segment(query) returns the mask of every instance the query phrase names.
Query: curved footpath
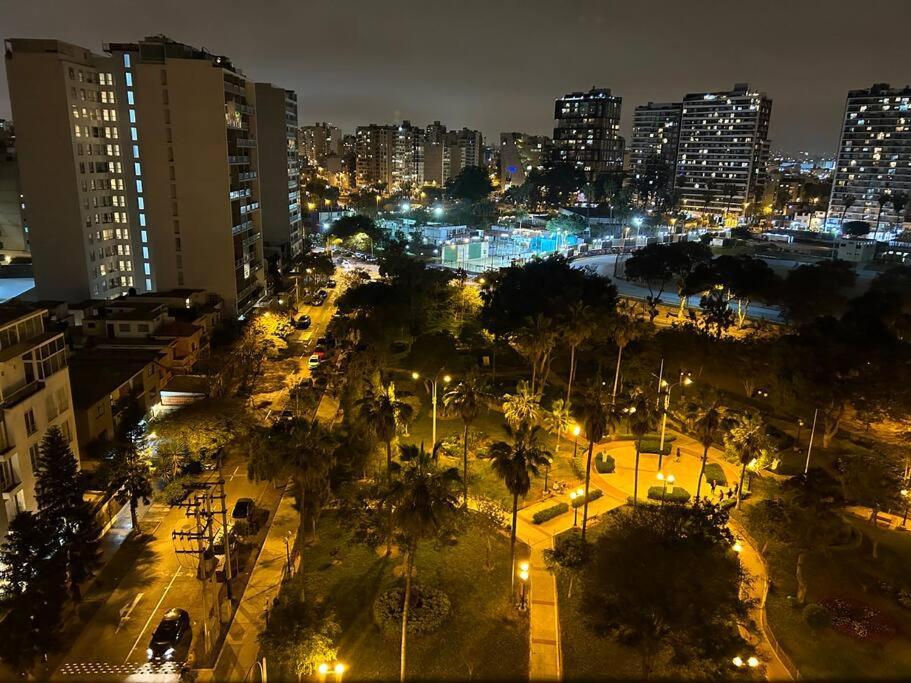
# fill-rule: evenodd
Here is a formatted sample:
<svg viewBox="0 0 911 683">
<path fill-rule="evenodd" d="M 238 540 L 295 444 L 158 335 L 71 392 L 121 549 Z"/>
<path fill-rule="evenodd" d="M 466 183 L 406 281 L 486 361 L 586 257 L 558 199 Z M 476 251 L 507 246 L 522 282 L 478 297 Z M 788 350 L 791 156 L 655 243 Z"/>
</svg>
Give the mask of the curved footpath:
<svg viewBox="0 0 911 683">
<path fill-rule="evenodd" d="M 530 547 L 530 595 L 529 600 L 530 646 L 529 680 L 558 680 L 562 678 L 562 658 L 559 623 L 558 599 L 555 576 L 544 566 L 543 551 L 553 547 L 553 538 L 573 527 L 572 510 L 542 524 L 533 524 L 532 517 L 536 512 L 562 502 L 569 504 L 570 500 L 568 493 L 553 496 L 519 510 L 516 536 Z M 741 561 L 752 579 L 746 586 L 747 595 L 755 600 L 753 618 L 759 629 L 759 635 L 743 633 L 765 664 L 765 677 L 770 681 L 793 680 L 800 677 L 793 664 L 778 644 L 767 623 L 765 604 L 769 583 L 767 566 L 753 540 L 739 522 L 731 519 L 730 528 L 742 544 Z M 600 488 L 605 494 L 589 504 L 589 517 L 599 516 L 626 503 L 633 490 L 635 453 L 630 442 L 606 442 L 595 450 L 610 453 L 615 458 L 616 470 L 612 475 L 603 475 L 592 469 L 592 488 Z M 694 494 L 702 455 L 702 445 L 689 437 L 674 432 L 672 455 L 663 459 L 662 470 L 665 474 L 674 474 L 677 484 Z M 640 495 L 657 482 L 657 455 L 644 454 L 640 457 L 639 480 Z M 724 460 L 715 448 L 709 450 L 709 461 L 721 465 L 730 484 L 736 483 L 740 477 L 738 468 Z M 678 446 L 681 456 L 678 462 L 675 457 Z"/>
</svg>

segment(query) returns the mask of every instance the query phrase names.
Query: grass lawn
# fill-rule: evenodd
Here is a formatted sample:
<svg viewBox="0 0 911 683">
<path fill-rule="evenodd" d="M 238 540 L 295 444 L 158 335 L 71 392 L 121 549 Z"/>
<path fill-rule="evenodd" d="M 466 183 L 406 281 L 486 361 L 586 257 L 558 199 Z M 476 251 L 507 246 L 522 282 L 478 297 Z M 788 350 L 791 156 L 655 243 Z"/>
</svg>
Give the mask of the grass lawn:
<svg viewBox="0 0 911 683">
<path fill-rule="evenodd" d="M 528 679 L 528 621 L 509 605 L 509 551 L 507 538 L 495 537 L 492 546 L 493 570 L 485 571 L 486 542 L 470 527 L 453 546 L 438 549 L 427 543 L 418 551 L 415 582 L 440 588 L 446 592 L 452 602 L 452 612 L 439 632 L 409 639 L 407 672 L 409 676 L 432 680 L 480 677 L 511 680 Z M 373 621 L 372 608 L 377 595 L 401 582 L 392 572 L 401 559 L 382 557 L 366 547 L 349 542 L 348 534 L 340 528 L 334 514 L 327 514 L 320 525 L 318 543 L 303 550 L 304 579 L 308 595 L 323 599 L 333 607 L 342 630 L 340 641 L 340 659 L 346 662 L 354 679 L 398 679 L 400 639 L 383 635 Z"/>
<path fill-rule="evenodd" d="M 830 626 L 814 631 L 804 620 L 802 610 L 792 607 L 787 597 L 796 594 L 795 564 L 797 555 L 791 548 L 772 542 L 766 556 L 770 566 L 773 584 L 767 603 L 768 620 L 774 634 L 793 660 L 803 678 L 882 679 L 906 678 L 911 668 L 911 610 L 902 607 L 879 585 L 884 581 L 894 589 L 911 589 L 907 568 L 911 562 L 911 535 L 875 528 L 861 520 L 849 519 L 848 523 L 865 536 L 859 545 L 810 554 L 806 563 L 807 603 L 819 603 L 833 599 L 845 600 L 856 606 L 875 610 L 894 630 L 894 635 L 880 638 L 861 639 L 836 632 Z M 873 539 L 878 540 L 878 559 L 872 557 Z"/>
</svg>

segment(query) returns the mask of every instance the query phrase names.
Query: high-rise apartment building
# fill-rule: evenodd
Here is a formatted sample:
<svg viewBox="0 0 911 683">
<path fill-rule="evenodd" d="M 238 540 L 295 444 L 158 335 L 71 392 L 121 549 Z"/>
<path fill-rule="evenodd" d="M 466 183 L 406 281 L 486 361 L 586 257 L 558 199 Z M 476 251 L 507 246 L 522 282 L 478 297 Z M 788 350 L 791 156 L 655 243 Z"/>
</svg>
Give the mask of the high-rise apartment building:
<svg viewBox="0 0 911 683">
<path fill-rule="evenodd" d="M 593 87 L 590 91 L 569 93 L 555 101 L 555 123 L 553 139 L 555 162 L 569 164 L 583 172 L 588 180 L 592 181 L 600 176 L 621 171 L 623 166 L 624 142 L 619 132 L 622 98 L 612 95 L 610 89 Z"/>
<path fill-rule="evenodd" d="M 5 536 L 10 523 L 19 512 L 37 510 L 35 488 L 40 442 L 51 427 L 58 427 L 69 443 L 74 455 L 78 456 L 66 346 L 63 333 L 48 331 L 45 326 L 47 311 L 1 306 L 0 311 L 0 423 L 0 490 L 4 493 L 0 508 L 0 537 Z"/>
<path fill-rule="evenodd" d="M 630 163 L 635 187 L 638 193 L 651 195 L 655 193 L 668 192 L 673 188 L 682 108 L 681 103 L 650 103 L 635 108 L 632 133 L 630 144 Z"/>
<path fill-rule="evenodd" d="M 297 120 L 298 112 L 297 97 L 295 93 L 266 83 L 255 83 L 255 90 L 258 160 L 262 224 L 264 247 L 277 250 L 285 261 L 299 256 L 302 250 L 300 189 Z"/>
<path fill-rule="evenodd" d="M 226 59 L 158 35 L 139 42 L 107 45 L 105 57 L 60 41 L 7 40 L 6 60 L 14 112 L 22 118 L 17 140 L 22 184 L 39 297 L 68 300 L 117 297 L 134 287 L 140 292 L 191 286 L 219 294 L 230 312 L 243 315 L 264 294 L 254 85 Z"/>
<path fill-rule="evenodd" d="M 449 132 L 448 137 L 451 146 L 458 147 L 459 153 L 458 163 L 451 166 L 450 173 L 453 177 L 467 166 L 483 166 L 483 137 L 480 131 L 463 128 L 461 130 Z"/>
<path fill-rule="evenodd" d="M 517 132 L 500 133 L 499 162 L 500 183 L 504 188 L 523 184 L 528 173 L 533 170 L 542 168 L 549 159 L 552 152 L 551 140 L 546 136 L 538 136 Z"/>
<path fill-rule="evenodd" d="M 692 214 L 711 215 L 724 219 L 735 219 L 748 211 L 750 205 L 761 199 L 766 181 L 766 166 L 769 154 L 768 131 L 772 101 L 763 93 L 750 89 L 747 84 L 737 84 L 732 91 L 687 94 L 682 102 L 675 188 L 678 192 L 683 210 Z"/>
<path fill-rule="evenodd" d="M 110 59 L 58 40 L 14 39 L 5 41 L 6 69 L 16 128 L 16 141 L 20 185 L 24 203 L 38 296 L 44 299 L 77 300 L 87 298 L 113 298 L 127 293 L 132 286 L 142 292 L 153 287 L 144 273 L 138 213 L 128 206 L 134 187 L 132 145 L 122 78 L 112 72 Z"/>
<path fill-rule="evenodd" d="M 22 220 L 24 205 L 20 191 L 14 129 L 11 122 L 0 120 L 0 253 L 13 254 L 28 251 L 27 229 Z"/>
<path fill-rule="evenodd" d="M 424 182 L 424 131 L 406 120 L 399 125 L 395 133 L 395 145 L 393 153 L 392 183 L 395 188 L 417 188 Z"/>
<path fill-rule="evenodd" d="M 299 131 L 300 158 L 309 166 L 323 166 L 325 158 L 331 155 L 340 155 L 342 151 L 342 133 L 338 127 L 324 122 L 318 122 L 311 126 L 302 126 Z"/>
<path fill-rule="evenodd" d="M 829 226 L 839 227 L 842 220 L 867 220 L 876 231 L 885 231 L 894 226 L 899 230 L 902 222 L 907 220 L 907 202 L 898 214 L 888 197 L 896 193 L 905 193 L 911 197 L 911 87 L 893 88 L 886 84 L 875 84 L 869 89 L 853 90 L 848 93 L 838 154 L 835 167 L 829 211 Z M 884 204 L 880 211 L 880 196 Z"/>
<path fill-rule="evenodd" d="M 371 124 L 367 126 L 359 126 L 356 130 L 356 185 L 360 187 L 383 185 L 387 188 L 391 188 L 393 180 L 393 159 L 395 150 L 397 127 L 393 126 Z"/>
</svg>

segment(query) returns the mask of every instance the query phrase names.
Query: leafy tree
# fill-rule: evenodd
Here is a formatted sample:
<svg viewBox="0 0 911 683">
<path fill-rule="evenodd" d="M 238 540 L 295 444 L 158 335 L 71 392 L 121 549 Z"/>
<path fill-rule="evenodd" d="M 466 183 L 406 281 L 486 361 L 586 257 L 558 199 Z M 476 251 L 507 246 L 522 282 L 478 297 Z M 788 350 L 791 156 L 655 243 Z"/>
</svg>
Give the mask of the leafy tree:
<svg viewBox="0 0 911 683">
<path fill-rule="evenodd" d="M 362 398 L 355 404 L 358 411 L 358 416 L 363 425 L 369 429 L 378 439 L 386 444 L 387 475 L 391 472 L 392 464 L 392 443 L 399 431 L 411 420 L 413 413 L 411 406 L 397 398 L 394 383 L 390 382 L 378 388 L 370 387 Z"/>
<path fill-rule="evenodd" d="M 265 630 L 259 634 L 259 642 L 271 666 L 277 666 L 297 678 L 317 675 L 320 664 L 338 660 L 337 640 L 342 632 L 332 613 L 328 611 L 322 603 L 304 600 L 301 596 L 301 591 L 283 591 L 270 610 Z"/>
<path fill-rule="evenodd" d="M 674 268 L 676 261 L 675 256 L 668 245 L 655 243 L 646 246 L 636 251 L 625 261 L 624 266 L 626 276 L 631 279 L 645 284 L 649 291 L 647 299 L 650 323 L 658 315 L 658 305 L 666 287 L 674 278 L 675 272 Z"/>
<path fill-rule="evenodd" d="M 752 601 L 740 599 L 740 585 L 747 579 L 731 547 L 733 539 L 727 528 L 727 513 L 711 505 L 698 504 L 694 506 L 645 506 L 638 510 L 620 509 L 595 542 L 592 560 L 584 571 L 582 602 L 586 624 L 597 633 L 609 635 L 636 646 L 640 653 L 643 679 L 649 677 L 656 657 L 663 648 L 669 648 L 676 662 L 696 662 L 710 668 L 712 677 L 727 677 L 731 658 L 746 645 L 734 625 L 750 626 L 748 611 Z"/>
<path fill-rule="evenodd" d="M 249 430 L 251 426 L 249 414 L 240 408 L 237 402 L 228 400 L 206 399 L 188 405 L 155 420 L 150 424 L 151 432 L 159 444 L 178 452 L 191 459 L 200 460 L 217 452 L 229 443 Z"/>
<path fill-rule="evenodd" d="M 573 534 L 556 536 L 553 549 L 547 549 L 543 552 L 545 564 L 550 571 L 564 571 L 569 575 L 568 597 L 572 596 L 573 585 L 576 577 L 591 559 L 593 546 L 579 535 Z"/>
<path fill-rule="evenodd" d="M 342 216 L 334 221 L 330 227 L 328 235 L 347 243 L 353 240 L 362 239 L 364 235 L 372 246 L 383 241 L 384 234 L 370 217 L 360 214 Z"/>
<path fill-rule="evenodd" d="M 694 311 L 690 311 L 690 318 L 689 325 L 696 330 L 716 339 L 721 339 L 730 327 L 734 326 L 735 318 L 735 312 L 731 310 L 721 289 L 715 288 L 701 297 L 700 302 L 701 311 L 698 316 Z"/>
<path fill-rule="evenodd" d="M 513 499 L 510 543 L 511 565 L 511 585 L 514 587 L 516 526 L 519 496 L 525 496 L 531 488 L 531 477 L 537 477 L 541 468 L 551 463 L 551 454 L 540 445 L 540 427 L 523 425 L 515 429 L 506 424 L 505 428 L 510 441 L 499 441 L 492 443 L 484 457 L 488 459 L 494 472 L 503 482 Z"/>
<path fill-rule="evenodd" d="M 737 301 L 737 322 L 740 328 L 747 316 L 749 306 L 752 300 L 772 301 L 780 288 L 780 280 L 765 260 L 744 255 L 736 256 L 722 255 L 710 262 L 714 281 L 724 287 L 726 299 Z"/>
<path fill-rule="evenodd" d="M 66 569 L 68 586 L 75 601 L 81 600 L 80 584 L 90 577 L 99 563 L 98 550 L 100 530 L 91 505 L 84 498 L 86 487 L 84 478 L 80 473 L 77 459 L 70 449 L 68 441 L 57 427 L 50 427 L 41 442 L 36 473 L 35 494 L 39 510 L 38 516 L 53 539 Z"/>
<path fill-rule="evenodd" d="M 447 193 L 451 198 L 465 200 L 471 202 L 479 202 L 488 197 L 492 191 L 493 187 L 487 172 L 484 168 L 477 166 L 466 166 L 453 178 L 447 182 Z"/>
<path fill-rule="evenodd" d="M 856 221 L 849 221 L 842 224 L 842 234 L 850 237 L 854 237 L 858 238 L 865 237 L 870 233 L 870 224 L 866 221 L 858 220 Z"/>
<path fill-rule="evenodd" d="M 499 502 L 483 496 L 475 497 L 475 506 L 473 510 L 473 517 L 474 525 L 484 537 L 486 546 L 485 563 L 485 569 L 490 572 L 493 568 L 491 554 L 492 550 L 491 545 L 494 538 L 506 527 L 505 513 Z"/>
<path fill-rule="evenodd" d="M 443 395 L 443 405 L 450 413 L 458 415 L 463 424 L 463 470 L 462 479 L 464 487 L 464 507 L 468 507 L 469 485 L 468 459 L 469 428 L 478 417 L 485 406 L 486 398 L 483 381 L 476 375 L 471 374 Z"/>
<path fill-rule="evenodd" d="M 458 520 L 459 507 L 457 490 L 462 487 L 457 468 L 441 469 L 437 461 L 437 447 L 429 454 L 413 445 L 401 446 L 402 468 L 400 474 L 390 482 L 385 496 L 392 513 L 393 525 L 405 558 L 405 585 L 402 622 L 400 680 L 405 680 L 407 645 L 407 628 L 411 597 L 412 571 L 420 541 L 434 539 L 439 540 L 450 534 Z"/>
<path fill-rule="evenodd" d="M 37 659 L 59 647 L 60 624 L 63 605 L 66 599 L 66 569 L 56 536 L 57 530 L 49 527 L 41 517 L 27 511 L 20 513 L 11 521 L 8 534 L 0 550 L 0 602 L 5 612 L 3 623 L 5 630 L 4 638 L 0 642 L 0 656 L 14 671 L 25 672 L 31 669 Z"/>
<path fill-rule="evenodd" d="M 615 429 L 619 423 L 619 415 L 604 389 L 604 384 L 599 376 L 595 376 L 588 386 L 578 406 L 578 410 L 588 444 L 588 449 L 585 473 L 585 496 L 583 505 L 582 540 L 585 540 L 587 526 L 591 469 L 594 445 L 602 440 Z"/>
<path fill-rule="evenodd" d="M 568 234 L 574 235 L 578 235 L 584 232 L 588 227 L 585 219 L 575 213 L 560 213 L 547 221 L 546 227 L 549 232 L 554 233 L 564 231 Z"/>
<path fill-rule="evenodd" d="M 836 459 L 835 470 L 842 486 L 845 503 L 862 505 L 871 509 L 871 521 L 875 522 L 880 511 L 900 509 L 903 504 L 901 493 L 905 480 L 902 463 L 887 453 L 859 450 Z"/>
<path fill-rule="evenodd" d="M 528 428 L 538 424 L 541 418 L 540 394 L 533 391 L 532 387 L 525 380 L 519 380 L 515 394 L 505 394 L 502 406 L 507 424 L 514 430 L 518 430 L 524 427 Z"/>
<path fill-rule="evenodd" d="M 528 199 L 532 204 L 544 203 L 554 206 L 564 206 L 574 199 L 585 185 L 586 181 L 584 173 L 572 165 L 564 163 L 557 163 L 548 166 L 542 170 L 534 169 L 527 175 L 523 190 L 528 193 Z"/>
<path fill-rule="evenodd" d="M 901 191 L 893 191 L 891 198 L 891 202 L 894 214 L 895 214 L 895 227 L 896 231 L 900 231 L 901 225 L 903 221 L 904 211 L 908 203 L 908 193 Z"/>
<path fill-rule="evenodd" d="M 780 300 L 784 314 L 790 322 L 798 324 L 812 321 L 815 317 L 839 314 L 845 306 L 847 291 L 853 287 L 856 275 L 850 263 L 839 261 L 824 261 L 813 265 L 801 265 L 787 274 L 781 288 Z"/>
<path fill-rule="evenodd" d="M 739 510 L 741 505 L 744 481 L 747 466 L 754 461 L 760 466 L 764 463 L 770 461 L 772 456 L 772 444 L 767 434 L 766 425 L 758 412 L 741 413 L 736 416 L 724 435 L 725 450 L 737 461 L 741 468 L 739 483 L 737 487 L 736 506 Z"/>
<path fill-rule="evenodd" d="M 140 502 L 148 505 L 153 491 L 151 481 L 151 472 L 149 463 L 143 452 L 145 448 L 145 438 L 144 415 L 136 399 L 129 397 L 120 409 L 120 421 L 116 428 L 114 439 L 110 446 L 109 453 L 111 457 L 112 469 L 111 479 L 116 489 L 116 498 L 120 504 L 129 504 L 131 516 L 131 529 L 140 531 L 137 516 L 137 509 Z"/>
</svg>

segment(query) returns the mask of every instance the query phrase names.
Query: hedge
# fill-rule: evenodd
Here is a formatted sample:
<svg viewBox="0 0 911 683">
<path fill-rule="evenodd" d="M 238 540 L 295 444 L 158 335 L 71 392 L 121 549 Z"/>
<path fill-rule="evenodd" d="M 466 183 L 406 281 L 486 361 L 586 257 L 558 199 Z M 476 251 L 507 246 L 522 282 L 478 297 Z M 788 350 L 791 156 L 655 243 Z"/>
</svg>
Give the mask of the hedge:
<svg viewBox="0 0 911 683">
<path fill-rule="evenodd" d="M 647 497 L 652 500 L 679 503 L 685 503 L 691 498 L 690 493 L 681 487 L 677 486 L 673 487 L 653 486 L 648 489 Z"/>
<path fill-rule="evenodd" d="M 447 595 L 442 590 L 426 586 L 412 585 L 411 596 L 407 630 L 409 634 L 424 634 L 437 630 L 450 614 L 451 604 Z M 397 587 L 384 592 L 375 601 L 373 611 L 375 621 L 382 630 L 388 633 L 401 633 L 402 615 L 404 603 L 404 587 Z"/>
<path fill-rule="evenodd" d="M 535 513 L 532 518 L 534 524 L 540 524 L 550 520 L 568 511 L 570 507 L 565 503 L 558 503 L 558 504 L 548 508 L 543 509 Z"/>
<path fill-rule="evenodd" d="M 707 463 L 705 467 L 704 474 L 705 480 L 710 484 L 714 482 L 716 485 L 726 486 L 728 482 L 724 473 L 723 469 L 719 463 Z"/>
<path fill-rule="evenodd" d="M 666 438 L 663 449 L 660 448 L 660 439 L 650 440 L 643 439 L 640 446 L 640 453 L 647 454 L 658 454 L 660 449 L 662 455 L 668 455 L 671 453 L 672 447 L 671 443 Z"/>
<path fill-rule="evenodd" d="M 595 467 L 597 472 L 602 474 L 613 473 L 615 470 L 615 460 L 611 455 L 599 453 L 595 458 Z"/>
<path fill-rule="evenodd" d="M 614 440 L 621 441 L 636 441 L 636 436 L 629 433 L 619 433 L 614 436 Z M 643 444 L 650 441 L 660 442 L 660 433 L 650 433 L 643 435 Z M 665 444 L 670 443 L 676 440 L 676 436 L 666 432 L 665 439 Z"/>
<path fill-rule="evenodd" d="M 590 489 L 588 497 L 588 501 L 591 502 L 601 497 L 604 493 L 599 489 Z M 577 508 L 583 506 L 586 498 L 582 496 L 572 500 L 571 505 L 573 508 Z"/>
</svg>

